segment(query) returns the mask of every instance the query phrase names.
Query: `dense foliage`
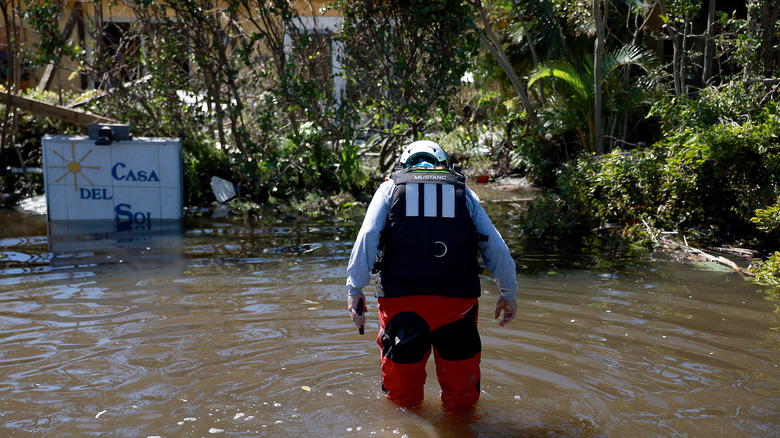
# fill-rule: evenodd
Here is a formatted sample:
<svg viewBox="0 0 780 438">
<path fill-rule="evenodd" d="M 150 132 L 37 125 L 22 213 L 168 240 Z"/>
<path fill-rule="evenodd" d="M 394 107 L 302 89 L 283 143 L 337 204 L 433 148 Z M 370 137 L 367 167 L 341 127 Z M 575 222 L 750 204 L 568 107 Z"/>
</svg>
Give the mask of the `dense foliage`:
<svg viewBox="0 0 780 438">
<path fill-rule="evenodd" d="M 578 212 L 587 225 L 595 227 L 609 223 L 626 224 L 644 221 L 647 225 L 672 231 L 705 230 L 707 234 L 726 240 L 759 236 L 753 220 L 757 210 L 774 204 L 780 196 L 780 118 L 774 100 L 767 100 L 764 106 L 741 110 L 740 105 L 763 95 L 764 86 L 747 96 L 741 85 L 718 90 L 712 89 L 684 102 L 659 104 L 653 113 L 664 127 L 664 138 L 644 148 L 627 151 L 616 150 L 604 156 L 585 156 L 560 169 L 556 194 L 567 209 Z M 528 227 L 538 233 L 542 224 L 532 221 Z M 542 223 L 550 222 L 542 217 Z"/>
<path fill-rule="evenodd" d="M 337 0 L 331 3 L 330 9 L 340 13 L 345 21 L 335 37 L 344 47 L 344 73 L 347 80 L 347 103 L 360 117 L 352 122 L 357 129 L 377 135 L 376 141 L 380 143 L 380 169 L 387 170 L 403 143 L 428 135 L 440 128 L 440 119 L 450 117 L 452 112 L 450 97 L 457 91 L 478 42 L 469 30 L 472 19 L 469 7 L 459 0 L 414 0 L 406 2 Z"/>
<path fill-rule="evenodd" d="M 210 202 L 209 178 L 215 174 L 238 184 L 242 201 L 264 203 L 345 192 L 360 196 L 371 192 L 377 175 L 391 165 L 401 145 L 418 138 L 436 138 L 475 174 L 516 172 L 550 190 L 527 208 L 524 236 L 540 241 L 589 239 L 594 230 L 621 228 L 623 236 L 647 237 L 663 230 L 694 238 L 745 242 L 769 252 L 779 249 L 779 123 L 777 109 L 780 61 L 780 4 L 751 0 L 733 10 L 719 10 L 714 2 L 680 0 L 571 2 L 564 0 L 448 0 L 295 2 L 231 0 L 127 1 L 137 18 L 113 45 L 108 42 L 117 25 L 105 19 L 101 1 L 89 5 L 94 44 L 89 51 L 60 36 L 52 11 L 62 16 L 65 2 L 47 1 L 3 4 L 3 16 L 23 19 L 43 37 L 24 62 L 65 66 L 64 57 L 75 59 L 73 73 L 92 78 L 100 92 L 79 107 L 129 122 L 137 134 L 183 138 L 188 204 Z M 33 183 L 5 178 L 3 191 L 34 191 Z M 12 123 L 4 123 L 3 155 L 13 158 L 6 134 Z M 36 154 L 27 152 L 21 159 L 34 167 Z M 22 120 L 6 107 L 3 120 Z M 772 258 L 757 270 L 772 272 Z M 20 126 L 37 136 L 42 129 Z"/>
</svg>

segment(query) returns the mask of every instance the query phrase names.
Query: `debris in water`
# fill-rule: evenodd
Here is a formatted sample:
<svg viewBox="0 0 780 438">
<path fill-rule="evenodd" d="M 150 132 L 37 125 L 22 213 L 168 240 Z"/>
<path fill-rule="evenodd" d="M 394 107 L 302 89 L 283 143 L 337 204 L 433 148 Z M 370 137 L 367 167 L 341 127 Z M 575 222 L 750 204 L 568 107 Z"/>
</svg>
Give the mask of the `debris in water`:
<svg viewBox="0 0 780 438">
<path fill-rule="evenodd" d="M 216 198 L 219 203 L 223 203 L 231 199 L 236 196 L 236 191 L 234 186 L 231 182 L 216 176 L 212 176 L 211 181 L 211 187 L 214 193 Z"/>
<path fill-rule="evenodd" d="M 308 386 L 301 386 L 301 390 L 302 389 L 305 391 L 311 391 L 311 388 Z"/>
<path fill-rule="evenodd" d="M 24 212 L 43 215 L 47 213 L 47 206 L 46 199 L 45 195 L 41 195 L 21 200 L 18 204 L 19 209 Z"/>
</svg>

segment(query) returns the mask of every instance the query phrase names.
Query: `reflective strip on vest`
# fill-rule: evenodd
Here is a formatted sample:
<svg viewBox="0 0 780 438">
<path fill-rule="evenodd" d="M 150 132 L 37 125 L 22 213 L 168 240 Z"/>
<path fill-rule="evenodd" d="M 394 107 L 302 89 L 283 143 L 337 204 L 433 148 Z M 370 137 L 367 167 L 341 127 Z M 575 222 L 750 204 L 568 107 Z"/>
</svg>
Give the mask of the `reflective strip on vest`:
<svg viewBox="0 0 780 438">
<path fill-rule="evenodd" d="M 424 217 L 437 217 L 437 198 L 436 185 L 432 184 L 423 184 L 424 190 Z"/>
<path fill-rule="evenodd" d="M 455 218 L 455 189 L 454 185 L 447 184 L 442 186 L 442 216 L 446 218 Z"/>
<path fill-rule="evenodd" d="M 406 184 L 406 217 L 414 217 L 419 216 L 419 209 L 418 205 L 419 195 L 419 184 L 416 183 Z"/>
<path fill-rule="evenodd" d="M 437 217 L 437 184 L 433 184 L 423 183 L 423 215 L 426 217 Z M 415 217 L 419 216 L 419 209 L 420 183 L 406 183 L 406 217 Z M 454 185 L 448 184 L 439 185 L 442 189 L 442 217 L 447 218 L 455 218 L 455 189 Z"/>
</svg>

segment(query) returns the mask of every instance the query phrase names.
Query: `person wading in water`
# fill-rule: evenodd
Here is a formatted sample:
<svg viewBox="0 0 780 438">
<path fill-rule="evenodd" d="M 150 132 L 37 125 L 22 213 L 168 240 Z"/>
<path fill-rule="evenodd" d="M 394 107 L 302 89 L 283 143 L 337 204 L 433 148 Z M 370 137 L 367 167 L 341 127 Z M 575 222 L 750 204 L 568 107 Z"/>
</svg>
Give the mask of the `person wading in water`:
<svg viewBox="0 0 780 438">
<path fill-rule="evenodd" d="M 473 409 L 480 396 L 480 376 L 481 342 L 477 327 L 481 267 L 478 262 L 478 253 L 497 281 L 501 294 L 496 304 L 495 315 L 503 326 L 514 319 L 517 311 L 516 297 L 517 287 L 515 264 L 503 239 L 480 204 L 476 195 L 465 186 L 465 177 L 452 169 L 449 157 L 436 142 L 424 140 L 410 143 L 402 153 L 394 171 L 374 194 L 352 250 L 347 270 L 348 308 L 352 320 L 359 328 L 365 324 L 365 296 L 361 290 L 370 283 L 372 271 L 376 273 L 376 293 L 380 326 L 377 342 L 381 349 L 382 389 L 387 399 L 403 407 L 415 408 L 423 402 L 427 360 L 433 350 L 443 407 L 447 410 Z"/>
</svg>

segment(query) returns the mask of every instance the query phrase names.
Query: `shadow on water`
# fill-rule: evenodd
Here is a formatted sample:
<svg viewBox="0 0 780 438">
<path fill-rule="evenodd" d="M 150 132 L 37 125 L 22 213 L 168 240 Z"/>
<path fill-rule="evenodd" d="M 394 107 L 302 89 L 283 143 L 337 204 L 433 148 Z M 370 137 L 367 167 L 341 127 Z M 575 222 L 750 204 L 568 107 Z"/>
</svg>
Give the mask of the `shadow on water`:
<svg viewBox="0 0 780 438">
<path fill-rule="evenodd" d="M 398 408 L 383 400 L 379 379 L 375 299 L 370 298 L 366 335 L 360 336 L 348 320 L 344 295 L 345 266 L 362 218 L 271 218 L 252 223 L 223 219 L 200 218 L 133 231 L 87 224 L 49 224 L 41 217 L 0 210 L 0 376 L 0 436 L 237 436 L 566 437 L 680 436 L 769 436 L 780 427 L 779 316 L 755 287 L 731 273 L 675 264 L 661 258 L 636 256 L 602 246 L 575 252 L 569 248 L 520 248 L 515 219 L 523 204 L 511 202 L 485 206 L 511 248 L 518 265 L 520 318 L 503 328 L 489 314 L 497 296 L 492 278 L 484 276 L 479 323 L 482 337 L 482 397 L 474 413 L 465 415 L 442 414 L 432 362 L 429 366 L 425 405 L 415 412 Z"/>
<path fill-rule="evenodd" d="M 409 428 L 409 436 L 437 436 L 459 438 L 493 437 L 554 438 L 592 438 L 605 436 L 598 433 L 595 424 L 587 419 L 574 417 L 566 413 L 534 409 L 518 409 L 511 411 L 485 412 L 484 407 L 472 413 L 444 413 L 436 406 L 409 413 L 410 417 L 409 424 L 416 424 L 416 428 Z M 496 414 L 503 415 L 500 419 Z"/>
</svg>

